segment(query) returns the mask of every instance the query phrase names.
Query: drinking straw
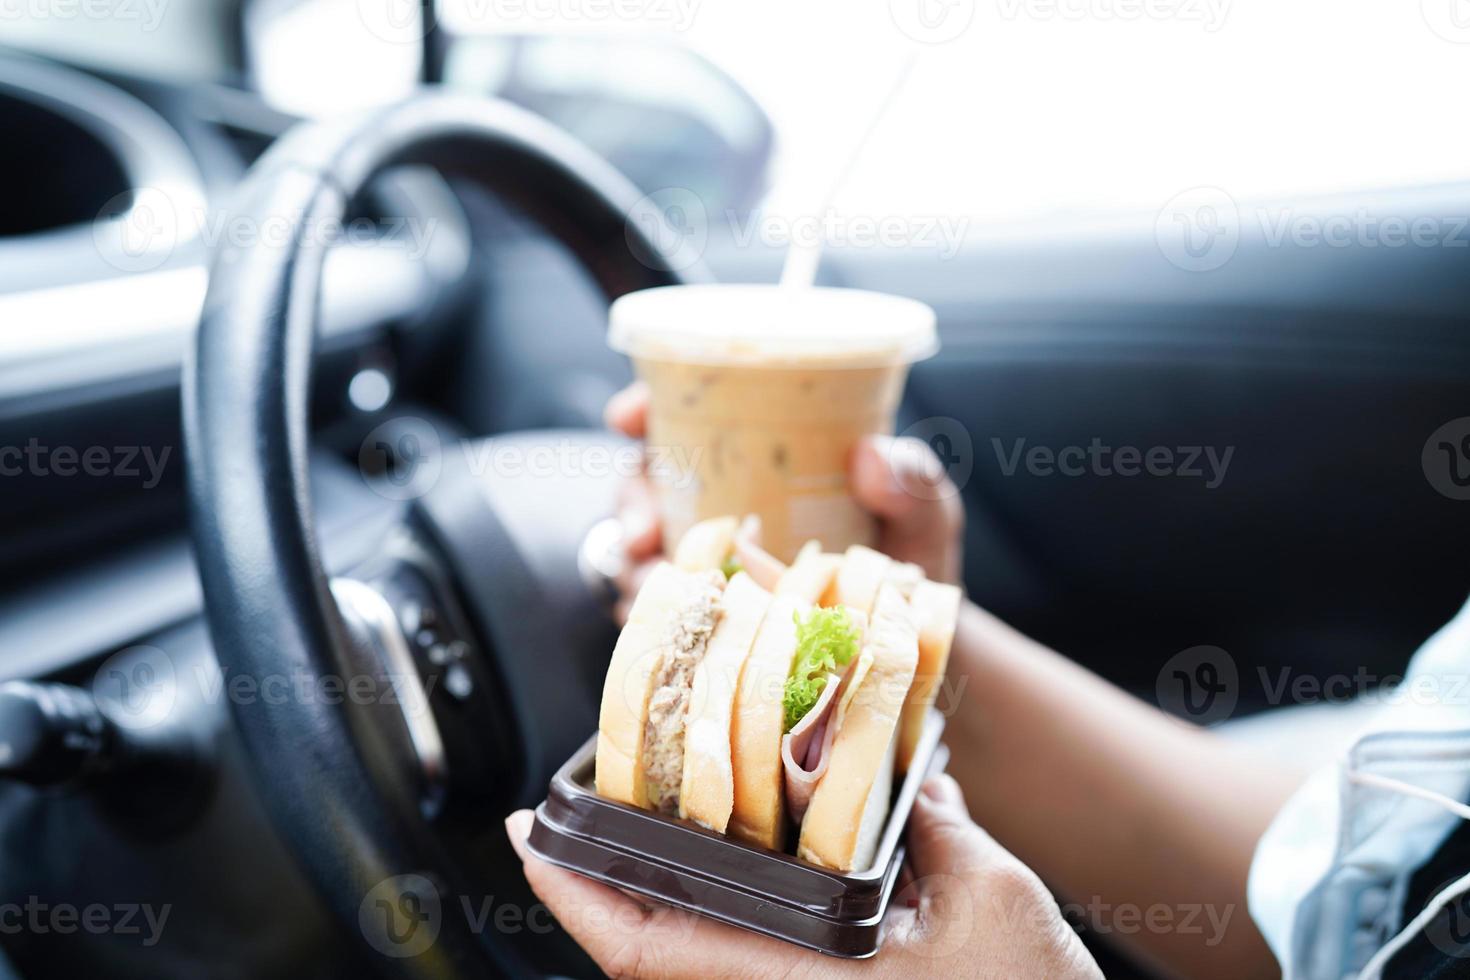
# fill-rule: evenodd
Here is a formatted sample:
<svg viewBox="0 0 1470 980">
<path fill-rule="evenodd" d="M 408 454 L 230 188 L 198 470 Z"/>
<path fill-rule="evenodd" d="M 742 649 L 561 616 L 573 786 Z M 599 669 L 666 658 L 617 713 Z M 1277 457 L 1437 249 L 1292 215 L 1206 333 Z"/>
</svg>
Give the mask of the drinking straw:
<svg viewBox="0 0 1470 980">
<path fill-rule="evenodd" d="M 818 228 L 824 227 L 820 218 L 831 210 L 838 195 L 852 174 L 876 131 L 907 81 L 917 60 L 917 52 L 911 50 L 903 61 L 892 83 L 829 185 L 819 207 L 815 212 Z M 824 244 L 819 234 L 811 243 L 799 243 L 794 235 L 784 262 L 780 279 L 781 286 L 791 288 L 807 288 L 815 283 Z"/>
</svg>

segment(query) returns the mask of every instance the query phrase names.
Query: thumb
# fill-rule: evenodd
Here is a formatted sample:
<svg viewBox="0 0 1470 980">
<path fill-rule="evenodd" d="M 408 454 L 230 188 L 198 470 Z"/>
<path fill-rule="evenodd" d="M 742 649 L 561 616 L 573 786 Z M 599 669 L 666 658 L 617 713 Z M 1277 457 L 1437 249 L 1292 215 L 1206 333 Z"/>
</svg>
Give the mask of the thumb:
<svg viewBox="0 0 1470 980">
<path fill-rule="evenodd" d="M 962 876 L 1009 859 L 1009 854 L 971 820 L 959 786 L 949 774 L 939 774 L 926 780 L 915 803 L 908 827 L 909 858 L 916 880 Z"/>
<path fill-rule="evenodd" d="M 919 439 L 870 436 L 859 442 L 852 457 L 850 479 L 853 495 L 861 505 L 877 517 L 882 525 L 881 549 L 896 559 L 918 563 L 932 580 L 951 582 L 958 581 L 958 540 L 963 528 L 964 513 L 959 494 L 941 462 L 927 443 Z"/>
</svg>

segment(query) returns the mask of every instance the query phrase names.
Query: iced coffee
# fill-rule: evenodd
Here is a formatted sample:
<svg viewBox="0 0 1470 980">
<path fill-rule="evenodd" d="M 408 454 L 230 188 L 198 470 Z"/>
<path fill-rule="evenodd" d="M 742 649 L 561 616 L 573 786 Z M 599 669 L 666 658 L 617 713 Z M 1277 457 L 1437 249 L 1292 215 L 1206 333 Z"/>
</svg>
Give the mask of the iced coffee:
<svg viewBox="0 0 1470 980">
<path fill-rule="evenodd" d="M 677 541 L 694 522 L 717 515 L 755 513 L 762 519 L 762 544 L 777 557 L 789 561 L 806 540 L 819 538 L 830 551 L 874 542 L 873 520 L 850 498 L 846 474 L 851 449 L 864 434 L 890 433 L 910 364 L 937 350 L 933 311 L 917 301 L 860 290 L 744 285 L 702 285 L 644 290 L 616 300 L 610 314 L 609 343 L 632 358 L 638 376 L 648 384 L 651 395 L 647 438 L 649 471 L 661 501 L 665 541 Z"/>
</svg>

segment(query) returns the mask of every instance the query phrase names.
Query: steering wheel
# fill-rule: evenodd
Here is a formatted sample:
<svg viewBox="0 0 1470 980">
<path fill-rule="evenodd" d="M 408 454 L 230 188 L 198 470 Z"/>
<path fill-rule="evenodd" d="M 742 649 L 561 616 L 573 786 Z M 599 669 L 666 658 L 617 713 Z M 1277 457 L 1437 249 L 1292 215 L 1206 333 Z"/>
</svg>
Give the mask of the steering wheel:
<svg viewBox="0 0 1470 980">
<path fill-rule="evenodd" d="M 256 697 L 230 700 L 245 755 L 274 823 L 340 921 L 384 956 L 376 960 L 390 972 L 414 977 L 463 977 L 525 972 L 517 952 L 459 908 L 461 898 L 504 894 L 520 872 L 504 861 L 499 815 L 543 796 L 549 776 L 595 728 L 596 695 L 569 681 L 563 656 L 607 641 L 611 625 L 566 558 L 537 553 L 539 528 L 517 528 L 471 452 L 441 454 L 438 478 L 406 511 L 403 534 L 385 543 L 381 562 L 412 578 L 456 641 L 426 660 L 383 588 L 356 579 L 329 581 L 319 551 L 308 481 L 310 387 L 325 243 L 309 230 L 338 222 L 375 177 L 391 167 L 424 164 L 491 190 L 536 220 L 580 260 L 609 298 L 640 288 L 678 283 L 699 265 L 658 247 L 657 229 L 629 219 L 640 193 L 603 161 L 553 126 L 511 105 L 433 94 L 344 123 L 305 124 L 284 136 L 247 174 L 236 210 L 259 227 L 286 221 L 292 232 L 223 245 L 214 258 L 199 334 L 183 387 L 188 488 L 197 558 L 216 657 L 226 677 L 305 680 L 328 692 L 367 678 L 394 697 Z M 608 503 L 607 488 L 585 482 L 523 489 L 559 518 L 552 538 Z M 425 682 L 447 657 L 459 674 L 453 698 Z"/>
</svg>

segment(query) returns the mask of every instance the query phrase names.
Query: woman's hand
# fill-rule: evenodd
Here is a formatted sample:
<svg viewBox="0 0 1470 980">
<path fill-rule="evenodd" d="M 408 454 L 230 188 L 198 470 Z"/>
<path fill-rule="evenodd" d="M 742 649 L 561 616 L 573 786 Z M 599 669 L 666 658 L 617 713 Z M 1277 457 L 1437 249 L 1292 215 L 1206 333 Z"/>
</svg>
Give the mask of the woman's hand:
<svg viewBox="0 0 1470 980">
<path fill-rule="evenodd" d="M 532 888 L 570 934 L 610 976 L 647 978 L 830 977 L 912 978 L 926 976 L 1034 978 L 1101 977 L 1101 973 L 1038 878 L 969 819 L 958 784 L 945 774 L 926 781 L 908 825 L 909 862 L 885 920 L 883 947 L 873 959 L 857 961 L 834 959 L 664 905 L 651 907 L 620 891 L 539 860 L 525 848 L 534 814 L 524 809 L 507 818 L 506 827 Z"/>
<path fill-rule="evenodd" d="M 917 563 L 933 581 L 958 582 L 960 577 L 964 515 L 962 503 L 941 462 L 926 443 L 916 439 L 870 436 L 855 446 L 849 468 L 849 485 L 854 498 L 878 519 L 880 531 L 879 550 L 898 560 Z M 643 580 L 664 551 L 656 498 L 646 478 L 628 481 L 622 489 L 618 516 L 623 526 L 626 563 L 617 583 L 621 598 L 617 612 L 620 623 Z M 615 395 L 604 409 L 608 427 L 634 438 L 643 439 L 647 428 L 648 393 L 645 385 L 636 382 Z"/>
</svg>

